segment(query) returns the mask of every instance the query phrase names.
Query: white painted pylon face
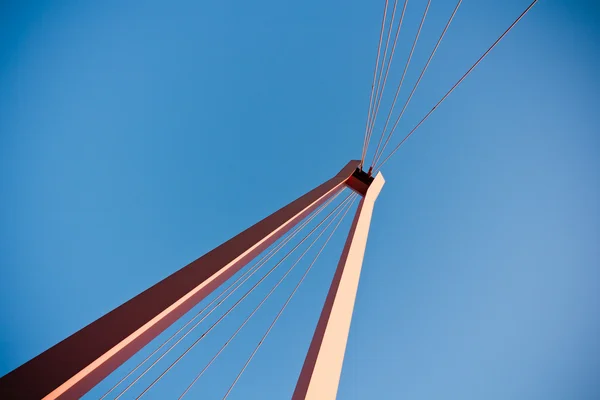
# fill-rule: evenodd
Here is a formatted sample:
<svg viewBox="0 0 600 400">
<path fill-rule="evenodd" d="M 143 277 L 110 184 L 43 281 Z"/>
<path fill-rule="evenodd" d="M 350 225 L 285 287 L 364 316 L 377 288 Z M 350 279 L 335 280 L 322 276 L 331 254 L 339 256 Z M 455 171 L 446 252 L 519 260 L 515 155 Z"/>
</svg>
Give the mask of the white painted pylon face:
<svg viewBox="0 0 600 400">
<path fill-rule="evenodd" d="M 330 288 L 302 370 L 292 400 L 332 400 L 336 398 L 343 362 L 364 256 L 374 204 L 385 182 L 382 174 L 378 173 L 359 205 Z"/>
</svg>

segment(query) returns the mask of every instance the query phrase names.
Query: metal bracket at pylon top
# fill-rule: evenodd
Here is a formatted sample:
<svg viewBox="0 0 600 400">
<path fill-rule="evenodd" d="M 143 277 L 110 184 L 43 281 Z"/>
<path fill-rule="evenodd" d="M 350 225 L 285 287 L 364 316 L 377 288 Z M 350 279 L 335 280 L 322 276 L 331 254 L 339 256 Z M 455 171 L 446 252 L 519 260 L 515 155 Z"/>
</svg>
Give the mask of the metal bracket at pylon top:
<svg viewBox="0 0 600 400">
<path fill-rule="evenodd" d="M 362 196 L 365 196 L 367 190 L 373 181 L 374 179 L 370 174 L 366 172 L 359 168 L 357 168 L 354 172 L 348 179 L 345 183 L 348 187 Z"/>
</svg>

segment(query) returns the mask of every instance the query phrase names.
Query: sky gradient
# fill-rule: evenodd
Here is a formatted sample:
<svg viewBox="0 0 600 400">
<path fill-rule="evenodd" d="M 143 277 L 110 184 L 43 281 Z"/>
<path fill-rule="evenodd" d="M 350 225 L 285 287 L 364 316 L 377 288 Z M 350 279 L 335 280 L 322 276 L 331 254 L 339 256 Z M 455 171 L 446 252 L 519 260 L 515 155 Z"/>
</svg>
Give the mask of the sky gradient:
<svg viewBox="0 0 600 400">
<path fill-rule="evenodd" d="M 335 174 L 348 160 L 360 158 L 383 1 L 207 2 L 154 0 L 146 2 L 4 1 L 0 7 L 0 373 L 6 373 Z M 593 1 L 542 0 L 413 136 L 382 170 L 387 181 L 376 204 L 338 395 L 338 399 L 549 399 L 600 399 L 600 176 L 600 129 L 598 121 L 600 54 L 599 5 Z M 289 399 L 343 241 L 338 234 L 229 398 Z M 394 146 L 529 4 L 528 0 L 464 1 L 390 144 Z M 190 397 L 220 398 L 288 293 L 283 289 L 197 385 Z M 399 101 L 402 105 L 456 2 L 433 1 Z M 167 398 L 180 393 L 224 337 L 217 332 L 176 373 L 149 393 L 148 398 Z M 382 109 L 387 111 L 426 2 L 410 0 Z M 233 331 L 239 317 L 218 329 Z M 87 396 L 97 399 L 106 385 Z M 241 308 L 241 316 L 260 300 Z"/>
</svg>

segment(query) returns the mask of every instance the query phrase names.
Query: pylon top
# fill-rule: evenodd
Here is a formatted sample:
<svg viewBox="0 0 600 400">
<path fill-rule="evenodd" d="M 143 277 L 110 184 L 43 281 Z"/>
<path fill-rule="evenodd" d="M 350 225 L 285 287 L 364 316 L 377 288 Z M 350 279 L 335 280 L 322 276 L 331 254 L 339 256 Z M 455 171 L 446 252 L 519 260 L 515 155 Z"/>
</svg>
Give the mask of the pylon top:
<svg viewBox="0 0 600 400">
<path fill-rule="evenodd" d="M 346 185 L 354 191 L 364 197 L 367 190 L 373 181 L 374 179 L 370 174 L 362 170 L 361 168 L 357 167 L 353 174 L 350 176 L 346 182 Z"/>
</svg>

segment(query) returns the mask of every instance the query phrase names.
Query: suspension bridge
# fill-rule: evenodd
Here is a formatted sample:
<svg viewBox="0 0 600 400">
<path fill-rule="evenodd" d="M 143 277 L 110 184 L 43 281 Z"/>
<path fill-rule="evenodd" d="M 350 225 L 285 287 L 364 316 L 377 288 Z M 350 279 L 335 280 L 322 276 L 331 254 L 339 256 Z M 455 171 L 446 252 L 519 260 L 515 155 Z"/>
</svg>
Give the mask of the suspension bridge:
<svg viewBox="0 0 600 400">
<path fill-rule="evenodd" d="M 226 319 L 238 317 L 237 328 L 222 337 L 222 343 L 205 365 L 198 366 L 187 386 L 174 391 L 172 397 L 202 397 L 201 389 L 195 390 L 205 373 L 245 329 L 247 324 L 275 292 L 282 290 L 282 283 L 295 279 L 290 290 L 249 354 L 245 354 L 240 368 L 221 398 L 225 399 L 231 394 L 261 348 L 294 298 L 302 292 L 302 284 L 319 264 L 319 257 L 335 234 L 345 235 L 345 241 L 318 320 L 291 398 L 323 400 L 336 398 L 371 220 L 379 192 L 385 189 L 382 168 L 435 111 L 536 4 L 537 0 L 524 9 L 455 82 L 419 121 L 399 138 L 394 135 L 417 89 L 463 2 L 459 0 L 440 30 L 440 35 L 403 103 L 396 104 L 402 89 L 407 90 L 406 76 L 432 1 L 423 1 L 417 31 L 409 33 L 402 30 L 409 1 L 385 0 L 362 145 L 358 157 L 330 173 L 331 178 L 234 237 L 9 373 L 0 379 L 0 399 L 72 399 L 81 397 L 109 377 L 113 383 L 100 399 L 140 398 L 150 394 L 166 375 L 176 373 L 175 367 L 196 347 L 201 347 L 206 338 L 217 333 L 219 324 Z M 403 71 L 393 93 L 390 109 L 380 111 L 391 67 L 399 57 L 396 53 L 398 37 L 413 34 L 411 49 L 400 64 Z M 141 351 L 145 355 L 125 372 L 119 367 Z M 347 232 L 339 229 L 345 218 L 352 220 Z M 242 306 L 248 307 L 248 312 L 240 316 L 233 311 Z M 255 293 L 260 293 L 260 300 L 248 305 Z M 376 129 L 379 116 L 384 127 Z M 175 324 L 181 324 L 177 330 L 168 331 Z"/>
</svg>

